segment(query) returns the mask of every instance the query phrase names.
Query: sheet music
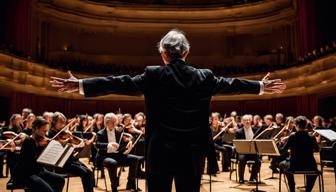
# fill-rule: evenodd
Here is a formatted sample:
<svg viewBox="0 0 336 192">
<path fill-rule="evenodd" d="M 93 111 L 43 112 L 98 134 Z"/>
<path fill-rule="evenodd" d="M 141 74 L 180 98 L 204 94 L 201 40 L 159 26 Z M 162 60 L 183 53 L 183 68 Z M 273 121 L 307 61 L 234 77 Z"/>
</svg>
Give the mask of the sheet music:
<svg viewBox="0 0 336 192">
<path fill-rule="evenodd" d="M 57 162 L 63 154 L 66 148 L 63 147 L 58 141 L 52 140 L 47 146 L 38 158 L 37 161 L 38 163 L 42 163 L 52 165 L 56 165 Z"/>
<path fill-rule="evenodd" d="M 316 132 L 324 137 L 330 141 L 336 141 L 336 132 L 330 129 L 314 129 L 315 132 L 316 130 Z"/>
<path fill-rule="evenodd" d="M 74 149 L 75 148 L 71 146 L 67 146 L 67 150 L 64 152 L 66 152 L 62 157 L 61 161 L 59 162 L 58 162 L 57 166 L 62 168 L 69 158 L 73 153 Z"/>
</svg>

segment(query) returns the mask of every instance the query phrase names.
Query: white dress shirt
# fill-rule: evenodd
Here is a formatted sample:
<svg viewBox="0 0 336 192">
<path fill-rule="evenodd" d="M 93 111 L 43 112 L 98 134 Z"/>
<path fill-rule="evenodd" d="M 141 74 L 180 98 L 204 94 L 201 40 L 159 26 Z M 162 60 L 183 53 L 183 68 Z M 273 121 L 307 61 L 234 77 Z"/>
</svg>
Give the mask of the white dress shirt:
<svg viewBox="0 0 336 192">
<path fill-rule="evenodd" d="M 107 153 L 115 153 L 119 152 L 117 151 L 117 147 L 116 149 L 112 144 L 113 143 L 117 143 L 116 140 L 115 130 L 114 128 L 111 132 L 108 128 L 106 128 L 108 140 Z"/>
<path fill-rule="evenodd" d="M 252 140 L 254 136 L 254 134 L 252 130 L 252 127 L 251 126 L 247 128 L 244 127 L 244 131 L 246 140 Z"/>
</svg>

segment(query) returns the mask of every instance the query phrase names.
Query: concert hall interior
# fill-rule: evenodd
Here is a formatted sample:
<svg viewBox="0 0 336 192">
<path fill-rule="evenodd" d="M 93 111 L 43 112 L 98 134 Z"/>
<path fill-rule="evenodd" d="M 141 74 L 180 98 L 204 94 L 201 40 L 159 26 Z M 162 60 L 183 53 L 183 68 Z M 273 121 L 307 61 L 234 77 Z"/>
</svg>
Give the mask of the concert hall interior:
<svg viewBox="0 0 336 192">
<path fill-rule="evenodd" d="M 246 191 L 336 191 L 336 24 L 336 0 L 320 0 L 0 0 L 0 191 L 94 192 L 105 191 L 193 192 Z M 171 191 L 168 183 L 165 189 L 165 182 L 173 183 Z"/>
</svg>

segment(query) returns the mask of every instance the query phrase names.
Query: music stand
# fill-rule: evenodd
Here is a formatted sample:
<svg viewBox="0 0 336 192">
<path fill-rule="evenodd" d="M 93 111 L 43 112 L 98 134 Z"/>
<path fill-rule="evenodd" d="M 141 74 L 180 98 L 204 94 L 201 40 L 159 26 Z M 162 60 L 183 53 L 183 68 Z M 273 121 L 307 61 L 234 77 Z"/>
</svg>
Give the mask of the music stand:
<svg viewBox="0 0 336 192">
<path fill-rule="evenodd" d="M 285 128 L 275 127 L 268 127 L 268 128 L 261 132 L 255 139 L 259 139 L 257 140 L 264 139 L 262 140 L 276 139 L 280 134 L 280 132 Z M 277 179 L 273 174 L 274 174 L 272 170 L 272 175 L 272 176 L 268 178 L 267 178 L 264 180 L 271 179 Z M 274 153 L 277 151 L 273 151 Z M 272 145 L 274 144 L 269 143 Z M 271 154 L 270 156 L 272 156 Z"/>
<path fill-rule="evenodd" d="M 320 135 L 324 137 L 330 141 L 332 142 L 336 141 L 336 132 L 330 129 L 314 129 L 314 131 L 318 133 Z"/>
<path fill-rule="evenodd" d="M 236 147 L 236 151 L 241 154 L 256 154 L 257 156 L 264 155 L 280 156 L 280 154 L 276 144 L 274 140 L 272 139 L 266 139 L 254 140 L 256 139 L 250 140 L 241 140 L 235 139 L 237 140 L 233 140 L 233 145 Z M 259 184 L 258 177 L 257 178 L 256 185 L 256 189 L 252 190 L 255 192 L 259 192 L 262 190 L 258 190 L 258 182 Z"/>
</svg>

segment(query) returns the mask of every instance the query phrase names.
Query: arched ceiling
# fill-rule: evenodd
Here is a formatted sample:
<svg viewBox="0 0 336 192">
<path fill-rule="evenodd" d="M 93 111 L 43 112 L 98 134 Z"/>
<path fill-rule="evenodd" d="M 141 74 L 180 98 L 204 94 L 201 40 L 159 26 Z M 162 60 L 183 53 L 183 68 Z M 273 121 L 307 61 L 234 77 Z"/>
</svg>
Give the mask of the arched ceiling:
<svg viewBox="0 0 336 192">
<path fill-rule="evenodd" d="M 273 26 L 281 25 L 291 23 L 295 20 L 295 1 L 289 0 L 268 0 L 257 3 L 231 7 L 224 7 L 220 6 L 210 7 L 198 7 L 194 8 L 174 6 L 169 6 L 123 5 L 118 4 L 107 6 L 104 4 L 87 1 L 77 0 L 68 1 L 68 0 L 39 1 L 33 6 L 40 19 L 50 22 L 63 22 L 66 24 L 81 26 L 87 30 L 118 31 L 142 31 L 164 30 L 176 27 L 193 30 L 197 29 L 199 32 L 214 31 L 221 31 L 235 34 L 253 32 L 266 30 Z"/>
</svg>

